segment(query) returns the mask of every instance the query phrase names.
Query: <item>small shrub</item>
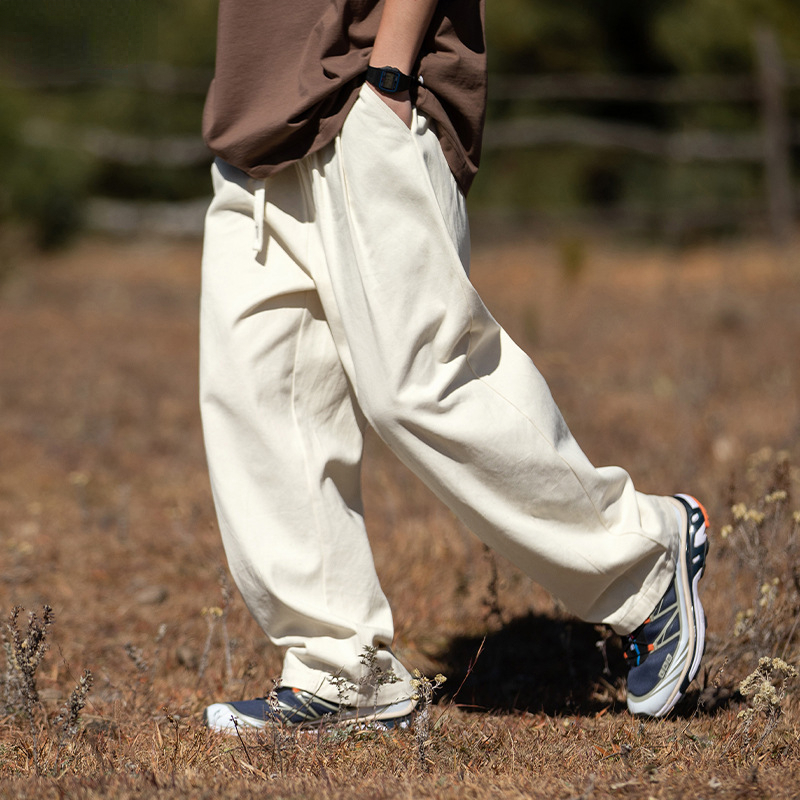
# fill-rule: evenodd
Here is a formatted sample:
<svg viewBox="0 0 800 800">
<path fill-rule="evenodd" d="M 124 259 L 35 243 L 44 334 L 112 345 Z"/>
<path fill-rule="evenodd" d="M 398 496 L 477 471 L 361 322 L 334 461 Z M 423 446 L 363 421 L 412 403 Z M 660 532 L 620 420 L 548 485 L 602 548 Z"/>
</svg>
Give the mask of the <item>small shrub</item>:
<svg viewBox="0 0 800 800">
<path fill-rule="evenodd" d="M 761 657 L 756 669 L 739 683 L 739 693 L 748 700 L 749 706 L 739 713 L 740 725 L 738 736 L 742 739 L 745 748 L 758 750 L 777 727 L 783 713 L 782 702 L 786 695 L 786 687 L 798 674 L 797 669 L 779 658 Z M 763 720 L 763 729 L 758 740 L 752 746 L 752 732 L 758 720 Z"/>
<path fill-rule="evenodd" d="M 28 614 L 27 629 L 20 630 L 19 616 L 23 609 L 19 606 L 14 607 L 2 632 L 2 641 L 6 659 L 6 666 L 3 678 L 3 700 L 5 713 L 12 715 L 21 715 L 27 720 L 31 738 L 31 749 L 34 768 L 38 774 L 44 773 L 43 745 L 47 744 L 52 755 L 52 773 L 58 775 L 62 762 L 63 753 L 68 741 L 77 734 L 80 714 L 84 707 L 94 678 L 89 670 L 85 670 L 60 712 L 51 725 L 41 705 L 37 683 L 37 672 L 49 645 L 47 638 L 49 631 L 55 620 L 53 609 L 48 605 L 44 605 L 41 620 L 34 611 Z M 43 732 L 46 739 L 40 744 L 40 736 Z"/>
</svg>

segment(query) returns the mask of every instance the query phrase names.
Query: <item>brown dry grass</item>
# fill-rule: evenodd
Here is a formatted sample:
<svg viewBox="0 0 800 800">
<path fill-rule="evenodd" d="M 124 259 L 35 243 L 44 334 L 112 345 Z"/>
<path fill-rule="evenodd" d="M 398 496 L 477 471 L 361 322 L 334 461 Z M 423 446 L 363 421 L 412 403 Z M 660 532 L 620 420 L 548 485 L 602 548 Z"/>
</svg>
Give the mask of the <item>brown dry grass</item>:
<svg viewBox="0 0 800 800">
<path fill-rule="evenodd" d="M 538 363 L 579 440 L 595 463 L 623 463 L 646 492 L 694 491 L 707 503 L 714 522 L 712 560 L 703 586 L 710 630 L 705 672 L 676 715 L 664 721 L 639 721 L 626 714 L 619 647 L 603 630 L 568 619 L 552 600 L 511 565 L 488 554 L 375 439 L 370 440 L 364 479 L 368 518 L 379 573 L 395 610 L 398 655 L 427 674 L 447 673 L 423 763 L 412 731 L 389 735 L 331 730 L 318 737 L 276 731 L 244 743 L 207 734 L 200 723 L 202 708 L 214 699 L 262 694 L 279 673 L 280 656 L 264 639 L 235 595 L 225 609 L 231 669 L 227 666 L 221 619 L 203 610 L 224 605 L 223 557 L 209 497 L 196 402 L 196 358 L 199 246 L 163 242 L 118 243 L 93 239 L 60 256 L 18 256 L 0 291 L 0 613 L 52 605 L 56 618 L 37 680 L 41 701 L 31 726 L 20 712 L 0 717 L 0 795 L 16 798 L 315 796 L 410 797 L 796 797 L 800 786 L 800 701 L 791 682 L 777 712 L 756 714 L 749 725 L 737 716 L 747 704 L 734 690 L 765 654 L 798 663 L 800 572 L 797 555 L 800 446 L 800 269 L 758 242 L 739 242 L 681 252 L 616 247 L 593 239 L 582 244 L 517 242 L 477 246 L 472 275 L 492 310 Z M 56 715 L 86 666 L 95 680 L 77 734 L 59 737 Z M 738 501 L 757 514 L 730 511 Z M 213 637 L 202 669 L 210 625 Z"/>
</svg>

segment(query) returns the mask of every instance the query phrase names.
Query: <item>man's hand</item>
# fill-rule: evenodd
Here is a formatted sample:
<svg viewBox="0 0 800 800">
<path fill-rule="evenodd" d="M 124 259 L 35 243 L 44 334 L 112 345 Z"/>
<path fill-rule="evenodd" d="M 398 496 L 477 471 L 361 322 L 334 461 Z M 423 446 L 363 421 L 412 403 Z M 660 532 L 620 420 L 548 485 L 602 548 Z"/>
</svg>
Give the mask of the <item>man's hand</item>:
<svg viewBox="0 0 800 800">
<path fill-rule="evenodd" d="M 411 74 L 422 42 L 431 20 L 438 0 L 386 0 L 369 64 L 376 67 L 391 66 L 406 74 Z M 412 109 L 409 92 L 399 92 L 393 95 L 384 93 L 375 88 L 371 87 L 404 122 L 409 127 L 411 123 Z"/>
<path fill-rule="evenodd" d="M 367 84 L 398 116 L 409 128 L 412 120 L 412 105 L 409 91 L 398 92 L 393 94 L 387 94 L 382 92 L 371 84 Z"/>
</svg>

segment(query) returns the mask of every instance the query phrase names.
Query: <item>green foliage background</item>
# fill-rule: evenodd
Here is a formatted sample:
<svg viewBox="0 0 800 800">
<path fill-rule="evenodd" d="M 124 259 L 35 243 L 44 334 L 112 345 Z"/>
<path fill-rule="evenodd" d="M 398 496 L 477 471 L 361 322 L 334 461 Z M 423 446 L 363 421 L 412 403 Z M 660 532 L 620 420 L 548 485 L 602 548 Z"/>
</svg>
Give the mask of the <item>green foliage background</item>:
<svg viewBox="0 0 800 800">
<path fill-rule="evenodd" d="M 94 127 L 145 136 L 197 134 L 202 107 L 204 78 L 213 68 L 217 0 L 0 0 L 0 219 L 35 219 L 42 244 L 57 244 L 79 225 L 85 198 L 94 195 L 143 199 L 186 199 L 208 191 L 207 166 L 177 169 L 103 164 L 83 151 L 65 134 L 62 142 L 43 144 L 30 135 L 32 120 L 58 126 L 53 130 L 74 131 Z M 573 0 L 487 0 L 489 63 L 493 74 L 588 73 L 681 76 L 697 73 L 750 74 L 753 70 L 753 30 L 765 22 L 777 30 L 784 56 L 800 64 L 800 3 L 793 0 Z M 571 147 L 545 147 L 488 154 L 470 202 L 478 206 L 522 207 L 554 214 L 631 204 L 654 209 L 677 204 L 753 198 L 760 192 L 760 175 L 754 166 L 673 166 L 616 152 L 597 152 Z M 524 103 L 492 103 L 490 120 L 517 115 L 590 114 L 603 119 L 634 122 L 669 130 L 709 127 L 722 130 L 752 130 L 757 121 L 754 108 L 721 104 L 666 107 L 639 103 L 531 101 Z M 134 82 L 146 64 L 166 64 L 197 72 L 196 91 L 181 95 L 160 94 Z M 100 85 L 96 79 L 124 76 L 133 85 L 117 88 Z M 80 86 L 57 85 L 60 80 L 86 78 Z"/>
</svg>

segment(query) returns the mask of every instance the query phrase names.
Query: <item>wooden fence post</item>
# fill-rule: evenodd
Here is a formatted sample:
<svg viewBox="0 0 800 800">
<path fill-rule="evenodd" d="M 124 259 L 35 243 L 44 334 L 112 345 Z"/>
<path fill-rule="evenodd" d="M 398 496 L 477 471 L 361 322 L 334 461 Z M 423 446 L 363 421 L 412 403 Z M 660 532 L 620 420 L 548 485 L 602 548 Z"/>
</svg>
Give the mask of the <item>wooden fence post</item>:
<svg viewBox="0 0 800 800">
<path fill-rule="evenodd" d="M 794 195 L 792 183 L 790 126 L 785 103 L 786 77 L 784 65 L 774 30 L 768 27 L 761 27 L 755 32 L 754 39 L 757 58 L 762 115 L 764 159 L 769 220 L 773 235 L 778 243 L 785 243 L 791 235 L 794 224 Z"/>
</svg>

